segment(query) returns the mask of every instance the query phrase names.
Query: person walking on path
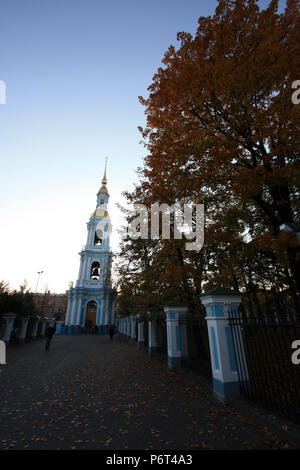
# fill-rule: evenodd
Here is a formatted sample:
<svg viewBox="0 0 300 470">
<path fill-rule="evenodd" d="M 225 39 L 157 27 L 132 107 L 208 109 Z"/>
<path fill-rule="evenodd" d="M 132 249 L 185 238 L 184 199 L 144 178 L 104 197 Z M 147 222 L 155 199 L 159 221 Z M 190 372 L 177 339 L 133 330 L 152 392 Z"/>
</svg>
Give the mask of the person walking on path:
<svg viewBox="0 0 300 470">
<path fill-rule="evenodd" d="M 45 349 L 48 350 L 50 346 L 51 340 L 56 330 L 56 323 L 55 323 L 49 326 L 48 327 L 46 333 L 46 342 Z"/>
<path fill-rule="evenodd" d="M 114 325 L 111 325 L 109 329 L 109 333 L 111 341 L 113 340 L 114 332 L 115 332 L 114 329 Z"/>
</svg>

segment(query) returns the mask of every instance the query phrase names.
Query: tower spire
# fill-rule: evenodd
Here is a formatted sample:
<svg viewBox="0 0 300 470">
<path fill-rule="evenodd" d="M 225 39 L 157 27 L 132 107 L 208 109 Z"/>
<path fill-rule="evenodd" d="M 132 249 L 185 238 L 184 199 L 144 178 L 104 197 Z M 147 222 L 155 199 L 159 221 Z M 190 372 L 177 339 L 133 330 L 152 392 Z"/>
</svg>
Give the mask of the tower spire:
<svg viewBox="0 0 300 470">
<path fill-rule="evenodd" d="M 102 184 L 107 184 L 106 172 L 107 166 L 107 162 L 108 158 L 106 155 L 105 160 L 105 166 L 104 175 L 102 180 Z"/>
<path fill-rule="evenodd" d="M 102 185 L 97 194 L 97 196 L 102 193 L 106 193 L 109 197 L 109 194 L 106 186 L 107 184 L 107 179 L 106 175 L 107 167 L 107 163 L 108 157 L 105 157 L 105 166 L 104 173 L 102 181 Z M 99 204 L 99 201 L 98 202 Z"/>
</svg>

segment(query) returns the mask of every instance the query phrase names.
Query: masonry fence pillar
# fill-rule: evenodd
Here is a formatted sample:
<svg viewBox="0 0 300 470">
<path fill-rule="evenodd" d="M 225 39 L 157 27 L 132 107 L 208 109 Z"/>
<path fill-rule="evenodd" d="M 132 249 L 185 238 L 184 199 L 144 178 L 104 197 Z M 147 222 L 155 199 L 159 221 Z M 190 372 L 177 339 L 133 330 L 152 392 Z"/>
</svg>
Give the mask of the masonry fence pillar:
<svg viewBox="0 0 300 470">
<path fill-rule="evenodd" d="M 57 322 L 56 325 L 56 329 L 55 333 L 56 335 L 60 335 L 63 334 L 63 322 Z"/>
<path fill-rule="evenodd" d="M 136 342 L 136 317 L 137 316 L 133 315 L 131 317 L 131 341 L 132 343 Z"/>
<path fill-rule="evenodd" d="M 218 287 L 208 292 L 200 297 L 202 303 L 205 307 L 209 338 L 214 395 L 224 403 L 230 402 L 230 397 L 239 394 L 239 381 L 238 370 L 233 341 L 232 330 L 229 323 L 229 317 L 230 311 L 237 315 L 237 309 L 241 302 L 242 295 L 238 292 L 225 288 L 218 288 Z M 244 358 L 244 349 L 242 340 L 242 336 L 240 333 L 240 343 L 239 347 Z M 246 369 L 246 381 L 249 381 L 248 372 Z M 242 367 L 247 367 L 245 363 Z"/>
<path fill-rule="evenodd" d="M 127 323 L 126 322 L 126 318 L 123 317 L 122 320 L 122 335 L 124 339 L 126 336 L 126 327 Z"/>
<path fill-rule="evenodd" d="M 127 340 L 130 341 L 131 339 L 131 318 L 129 315 L 127 318 Z"/>
<path fill-rule="evenodd" d="M 31 335 L 31 339 L 36 339 L 37 335 L 37 331 L 39 322 L 39 318 L 35 318 L 34 321 L 32 330 Z"/>
<path fill-rule="evenodd" d="M 152 356 L 155 351 L 157 351 L 158 347 L 158 343 L 157 326 L 157 322 L 156 318 L 152 317 L 150 313 L 148 313 L 149 319 L 148 341 L 148 352 L 149 356 Z"/>
<path fill-rule="evenodd" d="M 187 335 L 186 322 L 186 318 L 187 306 L 179 302 L 174 301 L 166 305 L 164 308 L 166 314 L 167 332 L 168 356 L 168 368 L 172 370 L 181 365 L 188 357 Z"/>
<path fill-rule="evenodd" d="M 181 317 L 179 319 L 179 323 L 181 335 L 182 347 L 181 362 L 183 363 L 187 362 L 189 354 L 188 351 L 188 345 L 187 328 L 186 311 L 181 313 Z"/>
<path fill-rule="evenodd" d="M 24 342 L 26 338 L 27 327 L 28 327 L 29 316 L 25 316 L 20 319 L 20 323 L 18 331 L 18 339 L 20 342 Z"/>
<path fill-rule="evenodd" d="M 1 336 L 0 337 L 5 343 L 9 343 L 16 315 L 10 312 L 8 313 L 3 315 L 2 318 Z"/>
<path fill-rule="evenodd" d="M 145 349 L 145 323 L 139 319 L 138 324 L 138 350 L 141 350 Z"/>
<path fill-rule="evenodd" d="M 0 365 L 5 365 L 6 363 L 6 344 L 1 339 L 0 344 Z M 1 368 L 0 371 L 1 373 Z"/>
<path fill-rule="evenodd" d="M 127 341 L 128 335 L 128 319 L 126 316 L 124 319 L 124 336 Z"/>
<path fill-rule="evenodd" d="M 129 341 L 132 342 L 133 342 L 132 336 L 133 326 L 133 320 L 132 315 L 130 315 L 129 320 Z"/>
</svg>

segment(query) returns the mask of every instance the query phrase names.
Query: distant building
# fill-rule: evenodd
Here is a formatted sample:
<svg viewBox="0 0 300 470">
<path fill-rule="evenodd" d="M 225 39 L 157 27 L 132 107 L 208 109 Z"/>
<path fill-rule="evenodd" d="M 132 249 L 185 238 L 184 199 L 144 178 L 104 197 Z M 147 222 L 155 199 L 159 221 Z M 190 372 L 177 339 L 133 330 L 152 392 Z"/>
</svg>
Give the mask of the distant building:
<svg viewBox="0 0 300 470">
<path fill-rule="evenodd" d="M 51 293 L 45 292 L 47 293 L 37 293 L 33 294 L 33 299 L 38 311 L 38 316 L 43 317 L 54 318 L 59 321 L 63 321 L 64 319 L 67 308 L 68 298 L 67 294 L 59 294 Z"/>
</svg>

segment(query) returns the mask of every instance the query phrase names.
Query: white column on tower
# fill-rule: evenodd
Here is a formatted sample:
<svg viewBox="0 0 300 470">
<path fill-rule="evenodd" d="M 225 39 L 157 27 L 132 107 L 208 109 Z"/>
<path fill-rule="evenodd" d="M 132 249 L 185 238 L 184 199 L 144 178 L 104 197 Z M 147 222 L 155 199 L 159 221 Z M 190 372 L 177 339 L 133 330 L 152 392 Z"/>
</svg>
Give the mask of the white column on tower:
<svg viewBox="0 0 300 470">
<path fill-rule="evenodd" d="M 104 297 L 102 297 L 101 306 L 100 322 L 100 325 L 103 325 L 104 323 Z"/>
<path fill-rule="evenodd" d="M 73 300 L 72 304 L 71 315 L 70 324 L 73 325 L 75 324 L 76 314 L 77 301 L 77 297 L 74 297 Z"/>
<path fill-rule="evenodd" d="M 93 232 L 94 234 L 93 228 L 93 224 L 89 224 L 88 242 L 87 244 L 89 245 L 93 245 Z"/>
<path fill-rule="evenodd" d="M 86 245 L 89 245 L 90 235 L 90 231 L 91 223 L 89 223 L 91 222 L 87 223 L 87 229 L 88 231 L 87 236 Z"/>
<path fill-rule="evenodd" d="M 80 264 L 79 271 L 78 280 L 81 281 L 82 279 L 83 262 L 83 255 L 80 255 Z"/>
<path fill-rule="evenodd" d="M 82 297 L 79 297 L 78 303 L 77 306 L 76 320 L 75 324 L 78 325 L 80 325 L 81 313 L 82 301 Z"/>
<path fill-rule="evenodd" d="M 89 279 L 88 272 L 88 258 L 86 255 L 84 261 L 83 276 L 83 280 L 87 280 Z"/>
<path fill-rule="evenodd" d="M 65 320 L 65 324 L 68 325 L 70 324 L 71 311 L 72 301 L 73 300 L 72 297 L 71 298 L 69 294 L 68 304 Z"/>
<path fill-rule="evenodd" d="M 104 306 L 105 304 L 104 313 L 104 324 L 107 325 L 108 323 L 108 299 L 107 295 L 105 295 L 104 300 Z"/>
</svg>

